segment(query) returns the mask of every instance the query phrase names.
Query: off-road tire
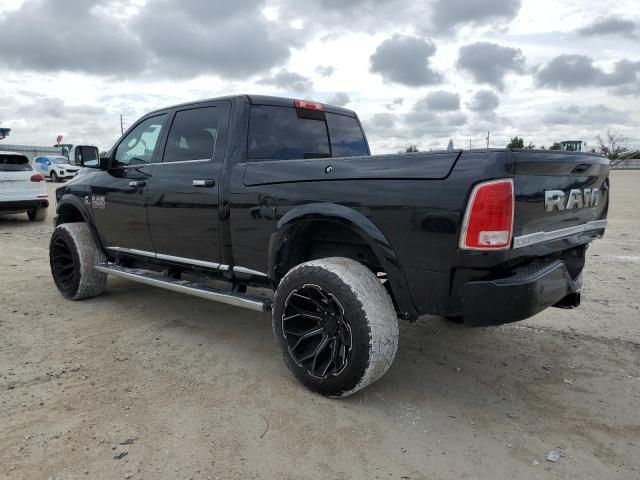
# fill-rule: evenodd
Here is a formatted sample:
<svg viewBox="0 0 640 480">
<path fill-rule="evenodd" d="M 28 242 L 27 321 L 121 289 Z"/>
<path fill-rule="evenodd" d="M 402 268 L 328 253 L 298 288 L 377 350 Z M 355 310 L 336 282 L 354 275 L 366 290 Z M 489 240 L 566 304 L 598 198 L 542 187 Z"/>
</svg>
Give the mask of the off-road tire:
<svg viewBox="0 0 640 480">
<path fill-rule="evenodd" d="M 285 363 L 292 374 L 304 385 L 311 390 L 330 397 L 346 397 L 373 383 L 385 374 L 391 365 L 397 352 L 399 332 L 397 315 L 388 292 L 374 273 L 360 263 L 350 259 L 338 257 L 333 257 L 306 262 L 295 267 L 287 273 L 280 283 L 275 294 L 272 321 L 274 336 Z M 283 332 L 283 317 L 288 299 L 293 292 L 299 291 L 306 285 L 319 286 L 338 301 L 344 311 L 344 318 L 349 326 L 351 338 L 351 350 L 349 360 L 340 372 L 326 378 L 317 378 L 299 364 L 290 351 L 290 344 Z"/>
<path fill-rule="evenodd" d="M 100 295 L 106 287 L 107 275 L 95 269 L 94 265 L 106 262 L 106 257 L 94 241 L 88 225 L 82 222 L 60 224 L 53 232 L 50 242 L 50 265 L 53 278 L 57 288 L 66 299 L 77 300 L 89 298 Z"/>
<path fill-rule="evenodd" d="M 41 222 L 45 220 L 47 216 L 47 209 L 45 208 L 39 208 L 35 209 L 27 210 L 27 214 L 30 221 Z"/>
</svg>

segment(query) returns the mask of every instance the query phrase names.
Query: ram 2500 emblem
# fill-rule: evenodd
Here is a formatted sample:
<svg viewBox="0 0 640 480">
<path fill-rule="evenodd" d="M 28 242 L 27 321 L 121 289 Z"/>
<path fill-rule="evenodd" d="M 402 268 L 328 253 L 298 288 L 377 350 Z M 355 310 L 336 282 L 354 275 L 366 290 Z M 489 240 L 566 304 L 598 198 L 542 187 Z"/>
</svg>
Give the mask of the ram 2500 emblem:
<svg viewBox="0 0 640 480">
<path fill-rule="evenodd" d="M 559 211 L 568 210 L 578 208 L 585 208 L 598 206 L 599 202 L 599 189 L 595 188 L 591 189 L 571 189 L 567 196 L 562 190 L 549 190 L 544 192 L 545 196 L 545 212 L 552 212 L 557 209 Z"/>
</svg>

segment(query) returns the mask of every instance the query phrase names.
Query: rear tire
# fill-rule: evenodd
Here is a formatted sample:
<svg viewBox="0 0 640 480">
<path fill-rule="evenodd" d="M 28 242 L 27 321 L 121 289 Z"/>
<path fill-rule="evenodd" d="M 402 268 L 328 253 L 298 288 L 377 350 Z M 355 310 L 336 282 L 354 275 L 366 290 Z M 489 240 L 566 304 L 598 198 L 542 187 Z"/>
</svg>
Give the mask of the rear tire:
<svg viewBox="0 0 640 480">
<path fill-rule="evenodd" d="M 38 208 L 36 209 L 32 209 L 27 211 L 27 214 L 30 221 L 39 222 L 41 222 L 45 220 L 47 216 L 47 209 L 45 208 Z"/>
<path fill-rule="evenodd" d="M 273 328 L 275 339 L 289 370 L 303 384 L 311 390 L 330 397 L 346 397 L 371 384 L 384 375 L 394 360 L 398 345 L 399 334 L 397 316 L 390 297 L 385 288 L 373 272 L 358 262 L 345 258 L 333 257 L 306 262 L 295 267 L 284 276 L 275 294 L 273 314 Z"/>
<path fill-rule="evenodd" d="M 56 171 L 52 171 L 50 175 L 50 178 L 52 182 L 57 183 L 59 180 L 58 175 L 54 172 Z"/>
<path fill-rule="evenodd" d="M 107 262 L 104 254 L 96 245 L 91 234 L 89 227 L 85 222 L 60 224 L 53 232 L 50 243 L 50 263 L 52 275 L 57 288 L 66 299 L 77 300 L 93 297 L 101 294 L 106 287 L 107 275 L 94 269 L 94 265 Z"/>
</svg>

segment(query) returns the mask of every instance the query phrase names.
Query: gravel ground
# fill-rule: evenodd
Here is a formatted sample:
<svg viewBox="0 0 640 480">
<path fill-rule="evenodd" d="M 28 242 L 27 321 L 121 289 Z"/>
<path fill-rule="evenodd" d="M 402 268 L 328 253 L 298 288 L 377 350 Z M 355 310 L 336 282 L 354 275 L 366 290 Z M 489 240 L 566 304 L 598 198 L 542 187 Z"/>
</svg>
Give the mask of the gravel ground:
<svg viewBox="0 0 640 480">
<path fill-rule="evenodd" d="M 273 344 L 268 316 L 111 278 L 105 295 L 79 303 L 62 300 L 49 275 L 47 244 L 52 228 L 50 220 L 41 224 L 28 223 L 25 215 L 0 218 L 0 432 L 0 479 L 245 479 L 249 478 L 308 479 L 474 479 L 553 478 L 640 479 L 640 248 L 640 172 L 613 172 L 610 224 L 606 237 L 589 249 L 582 306 L 574 311 L 551 309 L 525 322 L 497 328 L 469 329 L 428 316 L 413 324 L 402 322 L 399 355 L 387 375 L 375 385 L 343 401 L 330 400 L 307 392 L 288 375 Z M 551 450 L 560 453 L 556 463 L 545 459 Z"/>
</svg>

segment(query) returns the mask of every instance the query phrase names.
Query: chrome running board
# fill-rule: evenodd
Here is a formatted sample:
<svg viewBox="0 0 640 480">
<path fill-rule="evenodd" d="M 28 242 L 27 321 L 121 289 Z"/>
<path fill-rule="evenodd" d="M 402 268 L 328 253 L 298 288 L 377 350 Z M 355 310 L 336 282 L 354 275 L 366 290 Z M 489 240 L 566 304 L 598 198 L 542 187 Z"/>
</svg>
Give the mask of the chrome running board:
<svg viewBox="0 0 640 480">
<path fill-rule="evenodd" d="M 271 310 L 271 301 L 268 299 L 216 289 L 203 284 L 181 280 L 174 279 L 144 270 L 126 268 L 111 264 L 106 263 L 95 265 L 96 270 L 108 274 L 113 275 L 141 283 L 166 289 L 218 302 L 262 312 L 266 312 Z"/>
</svg>

